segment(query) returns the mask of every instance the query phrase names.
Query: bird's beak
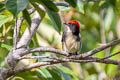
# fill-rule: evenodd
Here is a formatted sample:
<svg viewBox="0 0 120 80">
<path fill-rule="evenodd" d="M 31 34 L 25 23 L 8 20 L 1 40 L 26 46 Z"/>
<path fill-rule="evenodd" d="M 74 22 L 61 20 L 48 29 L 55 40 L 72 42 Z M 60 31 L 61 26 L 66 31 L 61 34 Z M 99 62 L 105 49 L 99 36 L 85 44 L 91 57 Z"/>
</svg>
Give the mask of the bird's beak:
<svg viewBox="0 0 120 80">
<path fill-rule="evenodd" d="M 63 23 L 66 25 L 68 25 L 68 23 Z"/>
</svg>

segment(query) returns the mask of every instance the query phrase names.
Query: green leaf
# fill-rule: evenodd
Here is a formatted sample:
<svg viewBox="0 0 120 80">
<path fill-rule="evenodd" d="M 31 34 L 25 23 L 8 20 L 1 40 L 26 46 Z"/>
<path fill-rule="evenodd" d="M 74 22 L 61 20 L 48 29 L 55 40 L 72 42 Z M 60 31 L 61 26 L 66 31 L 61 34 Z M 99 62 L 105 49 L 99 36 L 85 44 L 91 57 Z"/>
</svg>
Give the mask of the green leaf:
<svg viewBox="0 0 120 80">
<path fill-rule="evenodd" d="M 4 7 L 4 3 L 1 3 L 0 1 L 0 8 Z"/>
<path fill-rule="evenodd" d="M 114 8 L 116 5 L 117 0 L 110 0 L 106 1 L 109 2 Z"/>
<path fill-rule="evenodd" d="M 58 9 L 54 3 L 50 0 L 41 0 L 41 1 L 44 5 L 46 7 L 50 10 L 57 12 L 58 12 L 59 9 Z"/>
<path fill-rule="evenodd" d="M 27 6 L 29 2 L 29 0 L 8 0 L 6 3 L 6 7 L 14 16 L 15 18 L 19 13 L 20 11 L 24 10 Z"/>
<path fill-rule="evenodd" d="M 30 71 L 26 71 L 24 72 L 20 72 L 14 75 L 14 76 L 16 76 L 11 79 L 14 80 L 14 78 L 19 77 L 24 79 L 25 80 L 41 80 L 39 79 L 36 77 L 35 78 L 36 74 L 32 74 L 35 72 Z M 15 78 L 15 80 L 16 80 L 16 79 Z"/>
<path fill-rule="evenodd" d="M 57 68 L 58 68 L 64 72 L 68 74 L 73 75 L 73 71 L 66 67 L 62 66 L 57 66 Z"/>
<path fill-rule="evenodd" d="M 99 7 L 100 9 L 101 10 L 106 9 L 110 6 L 109 3 L 105 2 Z"/>
<path fill-rule="evenodd" d="M 119 3 L 120 5 L 120 0 L 117 0 L 116 2 L 116 6 L 114 7 L 116 7 L 115 11 L 117 12 L 118 16 L 120 16 L 120 7 Z"/>
<path fill-rule="evenodd" d="M 1 42 L 0 47 L 6 48 L 7 50 L 11 50 L 12 48 L 13 47 L 7 44 L 2 43 Z"/>
<path fill-rule="evenodd" d="M 52 11 L 47 8 L 46 10 L 48 14 L 48 15 L 50 18 L 56 30 L 59 32 L 61 31 L 61 21 L 60 17 L 57 12 Z"/>
<path fill-rule="evenodd" d="M 30 27 L 31 25 L 31 19 L 29 14 L 27 10 L 25 10 L 27 9 L 23 10 L 23 16 L 29 25 Z"/>
<path fill-rule="evenodd" d="M 60 73 L 56 68 L 57 67 L 52 66 L 51 67 L 47 67 L 47 69 L 52 76 L 55 80 L 62 80 L 62 77 Z M 68 78 L 68 80 L 69 80 L 69 79 Z"/>
<path fill-rule="evenodd" d="M 1 15 L 0 16 L 0 27 L 7 22 L 9 22 L 7 21 L 11 18 L 9 16 Z"/>
<path fill-rule="evenodd" d="M 116 71 L 117 73 L 116 68 L 118 67 L 112 64 L 108 64 L 106 70 L 107 70 L 106 73 L 108 74 L 112 74 L 113 75 Z"/>
<path fill-rule="evenodd" d="M 47 80 L 46 76 L 40 69 L 36 69 L 33 74 L 35 74 L 39 76 L 41 80 Z"/>
<path fill-rule="evenodd" d="M 0 13 L 3 9 L 4 11 L 5 4 L 1 2 L 0 3 Z"/>
<path fill-rule="evenodd" d="M 78 78 L 71 69 L 68 68 L 63 66 L 57 66 L 57 68 L 61 70 L 63 75 L 64 77 L 64 75 L 68 74 L 68 75 L 72 76 L 74 80 L 80 80 Z M 63 74 L 63 72 L 64 72 L 64 73 Z M 69 77 L 68 76 L 68 78 L 69 78 Z M 66 74 L 65 74 L 65 73 L 66 73 Z"/>
<path fill-rule="evenodd" d="M 76 1 L 77 0 L 64 0 L 67 2 L 73 7 L 76 7 L 77 6 Z"/>
<path fill-rule="evenodd" d="M 80 12 L 84 14 L 85 13 L 84 10 L 84 5 L 82 0 L 77 0 L 77 7 L 79 11 Z"/>
<path fill-rule="evenodd" d="M 39 7 L 37 4 L 33 3 L 32 4 L 39 14 L 40 14 L 40 15 L 42 19 L 45 15 L 45 12 L 40 8 Z"/>
<path fill-rule="evenodd" d="M 46 68 L 41 68 L 41 70 L 45 75 L 47 79 L 48 80 L 54 80 L 54 79 L 50 73 Z"/>
<path fill-rule="evenodd" d="M 5 59 L 5 58 L 7 55 L 9 51 L 5 48 L 4 47 L 0 47 L 0 62 Z"/>
</svg>

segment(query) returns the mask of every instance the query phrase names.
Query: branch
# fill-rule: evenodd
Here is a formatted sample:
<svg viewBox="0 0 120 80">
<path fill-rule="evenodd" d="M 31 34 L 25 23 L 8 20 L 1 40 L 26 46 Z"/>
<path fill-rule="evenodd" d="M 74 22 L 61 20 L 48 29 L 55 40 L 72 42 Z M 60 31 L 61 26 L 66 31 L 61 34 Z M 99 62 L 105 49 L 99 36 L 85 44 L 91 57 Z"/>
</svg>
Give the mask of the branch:
<svg viewBox="0 0 120 80">
<path fill-rule="evenodd" d="M 103 58 L 101 59 L 107 59 L 120 53 L 120 51 L 118 52 L 117 52 L 113 54 Z"/>
<path fill-rule="evenodd" d="M 105 49 L 118 44 L 120 43 L 120 39 L 116 40 L 115 40 L 111 42 L 106 44 L 106 45 L 101 47 L 94 50 L 89 51 L 85 53 L 84 52 L 82 56 L 85 57 L 83 58 L 96 54 L 98 52 L 99 52 Z M 81 56 L 80 54 L 79 56 Z"/>
<path fill-rule="evenodd" d="M 27 27 L 27 29 L 26 29 L 21 38 L 17 45 L 17 48 L 23 47 L 27 47 L 29 44 L 32 38 L 32 37 L 36 31 L 39 26 L 39 25 L 41 21 L 41 19 L 38 13 L 36 13 L 33 18 L 32 21 L 30 29 L 31 31 L 31 35 L 30 33 Z"/>
<path fill-rule="evenodd" d="M 26 59 L 36 59 L 45 58 L 49 58 L 49 56 L 22 56 L 24 57 L 20 57 L 19 60 Z"/>
<path fill-rule="evenodd" d="M 11 73 L 17 74 L 16 73 L 24 71 L 29 70 L 33 68 L 35 68 L 43 66 L 55 64 L 59 63 L 59 61 L 56 61 L 52 62 L 38 62 L 24 67 L 22 67 L 18 69 L 13 70 Z"/>
<path fill-rule="evenodd" d="M 8 70 L 4 68 L 1 68 L 0 66 L 0 80 L 7 80 L 5 79 L 10 76 L 6 75 L 8 74 Z"/>
<path fill-rule="evenodd" d="M 120 62 L 120 61 L 116 60 L 106 59 L 104 60 L 100 58 L 92 57 L 86 57 L 88 58 L 84 60 L 80 60 L 65 58 L 49 58 L 52 59 L 45 62 L 38 62 L 33 64 L 27 65 L 29 66 L 22 67 L 18 69 L 12 70 L 15 72 L 11 72 L 15 74 L 16 73 L 27 70 L 34 68 L 35 68 L 43 66 L 56 64 L 60 63 L 69 62 L 84 63 L 92 62 L 96 62 L 108 64 L 113 64 L 118 65 Z"/>
<path fill-rule="evenodd" d="M 33 64 L 27 65 L 29 66 L 20 67 L 19 69 L 9 70 L 6 72 L 7 76 L 8 77 L 17 73 L 20 72 L 32 69 L 33 68 L 35 68 L 43 66 L 56 64 L 60 63 L 69 62 L 84 63 L 93 62 L 97 62 L 101 63 L 110 64 L 118 65 L 120 62 L 120 61 L 117 60 L 105 59 L 104 60 L 100 58 L 92 57 L 88 57 L 82 60 L 72 59 L 71 60 L 68 56 L 67 58 L 48 58 L 51 59 L 45 62 L 38 62 Z"/>
<path fill-rule="evenodd" d="M 54 57 L 42 56 L 44 57 L 40 56 L 28 56 L 24 57 L 21 57 L 21 59 L 35 59 L 44 58 L 48 58 L 49 60 L 43 62 L 58 62 L 59 60 L 59 63 L 66 62 L 73 62 L 82 63 L 95 62 L 104 63 L 109 64 L 113 64 L 118 65 L 120 61 L 118 60 L 105 59 L 101 58 L 93 57 L 87 57 L 84 59 L 80 59 L 72 58 L 72 59 L 68 57 L 65 58 L 61 57 L 63 58 Z"/>
<path fill-rule="evenodd" d="M 63 56 L 68 56 L 68 53 L 64 51 L 53 48 L 51 48 L 39 47 L 40 48 L 35 48 L 29 49 L 22 53 L 21 52 L 21 56 L 23 56 L 30 53 L 37 52 L 52 52 L 58 54 L 65 55 Z"/>
<path fill-rule="evenodd" d="M 78 58 L 83 58 L 96 54 L 96 53 L 101 51 L 109 47 L 116 45 L 120 43 L 120 39 L 116 40 L 115 40 L 111 42 L 106 45 L 101 47 L 94 50 L 89 51 L 85 53 L 80 53 L 82 54 L 70 56 L 70 58 L 75 58 L 80 59 Z M 67 56 L 70 54 L 68 53 L 67 52 L 56 49 L 52 48 L 47 48 L 41 47 L 39 48 L 35 48 L 29 49 L 22 53 L 21 52 L 21 56 L 23 56 L 30 53 L 37 52 L 52 52 L 58 54 L 65 55 L 63 56 Z"/>
<path fill-rule="evenodd" d="M 17 44 L 17 49 L 15 50 L 12 49 L 9 53 L 5 60 L 7 63 L 9 67 L 9 70 L 6 70 L 9 72 L 7 73 L 3 71 L 3 73 L 1 70 L 0 75 L 2 74 L 5 74 L 9 76 L 4 76 L 6 77 L 2 76 L 3 79 L 0 78 L 0 80 L 4 80 L 13 74 L 14 73 L 10 70 L 13 70 L 16 65 L 18 61 L 18 59 L 20 56 L 19 55 L 26 50 L 26 48 L 30 42 L 33 35 L 36 31 L 42 19 L 39 17 L 41 16 L 39 16 L 36 14 L 35 14 L 32 20 L 31 26 L 30 29 L 31 27 L 32 37 L 29 33 L 29 31 L 27 28 L 26 30 L 22 36 L 20 40 Z M 34 9 L 30 9 L 29 12 L 32 13 L 36 10 Z M 20 26 L 21 28 L 22 21 L 23 23 L 23 18 L 19 20 L 21 21 Z M 18 31 L 18 35 L 19 33 L 20 28 L 18 29 L 17 28 Z"/>
<path fill-rule="evenodd" d="M 13 39 L 13 48 L 16 49 L 17 47 L 17 43 L 19 39 L 18 40 L 20 30 L 21 28 L 22 23 L 24 19 L 23 15 L 22 17 L 19 18 L 21 19 L 18 19 L 16 18 L 14 30 Z M 36 10 L 33 8 L 32 8 L 28 10 L 28 13 L 31 14 Z"/>
<path fill-rule="evenodd" d="M 16 49 L 18 39 L 17 32 L 17 19 L 16 17 L 15 24 L 13 37 L 13 48 Z"/>
<path fill-rule="evenodd" d="M 91 56 L 85 58 L 89 59 L 87 60 L 92 60 L 90 59 L 95 60 L 92 62 L 96 62 L 108 64 L 113 64 L 118 65 L 120 62 L 120 60 L 115 60 L 109 59 L 105 59 L 94 57 L 89 57 Z"/>
<path fill-rule="evenodd" d="M 33 18 L 32 21 L 30 29 L 31 27 L 31 34 L 30 33 L 28 29 L 26 29 L 20 40 L 17 45 L 17 49 L 15 50 L 11 50 L 6 58 L 6 62 L 7 62 L 9 67 L 12 68 L 14 68 L 18 61 L 18 57 L 19 58 L 21 53 L 23 53 L 26 49 L 26 48 L 30 42 L 34 33 L 36 32 L 37 28 L 38 28 L 41 21 L 42 20 L 38 14 L 36 13 Z M 32 37 L 31 35 L 32 34 Z"/>
</svg>

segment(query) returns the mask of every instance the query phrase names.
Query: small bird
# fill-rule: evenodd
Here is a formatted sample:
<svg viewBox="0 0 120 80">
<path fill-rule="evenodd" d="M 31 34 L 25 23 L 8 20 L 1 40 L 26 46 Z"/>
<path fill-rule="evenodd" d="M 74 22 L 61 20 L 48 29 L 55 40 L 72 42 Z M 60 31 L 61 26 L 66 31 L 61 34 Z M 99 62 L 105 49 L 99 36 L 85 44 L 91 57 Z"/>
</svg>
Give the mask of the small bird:
<svg viewBox="0 0 120 80">
<path fill-rule="evenodd" d="M 62 37 L 62 46 L 63 50 L 69 53 L 69 57 L 71 55 L 75 55 L 73 54 L 77 55 L 81 48 L 81 39 L 80 30 L 80 26 L 79 22 L 74 20 L 71 20 L 66 23 L 63 24 L 65 24 L 64 31 Z"/>
</svg>

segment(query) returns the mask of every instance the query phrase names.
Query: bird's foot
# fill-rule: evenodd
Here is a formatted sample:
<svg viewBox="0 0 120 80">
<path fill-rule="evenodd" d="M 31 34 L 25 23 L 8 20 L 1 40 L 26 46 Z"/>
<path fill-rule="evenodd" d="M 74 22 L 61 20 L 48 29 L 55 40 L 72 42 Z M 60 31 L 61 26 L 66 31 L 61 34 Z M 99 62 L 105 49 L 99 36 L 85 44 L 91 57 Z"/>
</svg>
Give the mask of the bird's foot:
<svg viewBox="0 0 120 80">
<path fill-rule="evenodd" d="M 77 51 L 75 54 L 76 55 L 78 55 Z"/>
<path fill-rule="evenodd" d="M 78 55 L 78 53 L 70 53 L 69 52 L 68 57 L 76 55 Z"/>
</svg>

